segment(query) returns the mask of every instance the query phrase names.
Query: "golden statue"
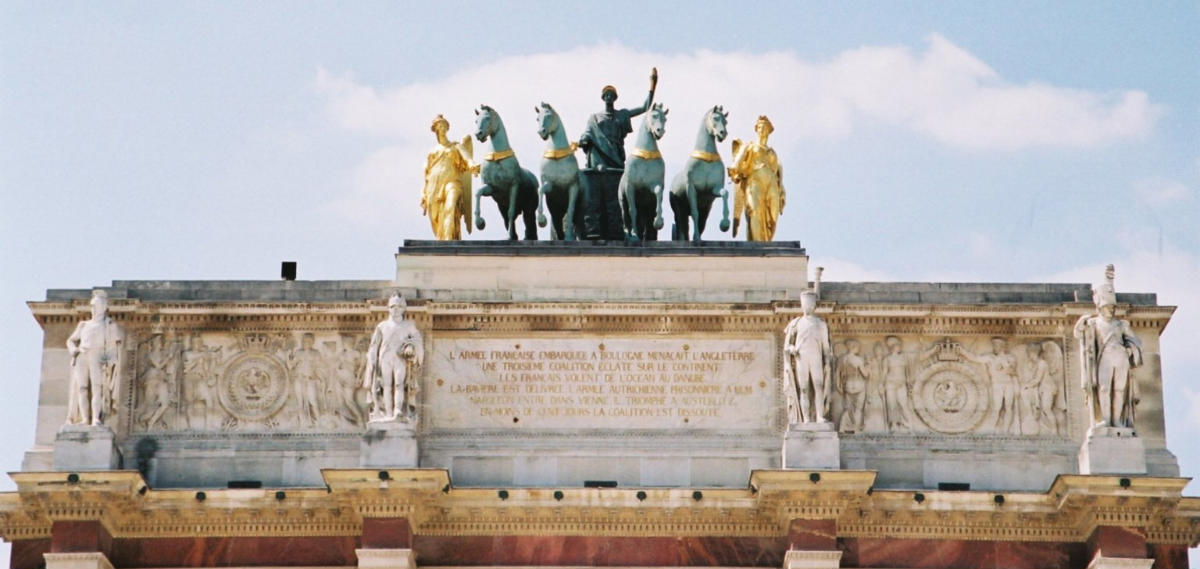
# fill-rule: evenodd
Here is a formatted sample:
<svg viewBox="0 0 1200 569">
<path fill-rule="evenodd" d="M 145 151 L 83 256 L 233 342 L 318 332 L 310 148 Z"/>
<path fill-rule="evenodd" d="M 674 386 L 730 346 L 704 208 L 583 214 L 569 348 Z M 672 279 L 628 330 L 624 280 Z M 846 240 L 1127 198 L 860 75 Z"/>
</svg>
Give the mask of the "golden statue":
<svg viewBox="0 0 1200 569">
<path fill-rule="evenodd" d="M 433 121 L 430 129 L 436 134 L 438 143 L 428 154 L 424 174 L 425 181 L 421 199 L 421 207 L 424 215 L 429 216 L 434 236 L 439 240 L 461 240 L 461 222 L 466 224 L 467 232 L 471 233 L 470 214 L 470 204 L 472 192 L 471 179 L 473 172 L 478 172 L 479 166 L 472 162 L 473 146 L 470 134 L 466 136 L 459 143 L 447 138 L 449 123 L 440 113 Z"/>
<path fill-rule="evenodd" d="M 743 144 L 739 139 L 733 140 L 733 166 L 727 170 L 734 187 L 733 237 L 737 236 L 739 224 L 744 211 L 747 225 L 746 232 L 748 241 L 771 241 L 775 233 L 778 219 L 785 205 L 785 192 L 782 181 L 782 170 L 775 151 L 767 145 L 767 139 L 774 129 L 767 116 L 759 116 L 754 128 L 759 140 Z"/>
</svg>

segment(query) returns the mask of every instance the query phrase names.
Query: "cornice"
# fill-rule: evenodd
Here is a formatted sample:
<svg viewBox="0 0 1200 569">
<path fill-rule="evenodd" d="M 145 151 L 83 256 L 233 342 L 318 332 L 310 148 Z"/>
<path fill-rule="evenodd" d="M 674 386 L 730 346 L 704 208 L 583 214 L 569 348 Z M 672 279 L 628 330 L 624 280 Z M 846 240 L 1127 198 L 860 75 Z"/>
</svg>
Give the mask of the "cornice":
<svg viewBox="0 0 1200 569">
<path fill-rule="evenodd" d="M 430 469 L 323 470 L 327 488 L 285 489 L 206 489 L 202 500 L 195 490 L 148 490 L 137 472 L 81 472 L 70 482 L 68 473 L 14 473 L 18 491 L 0 494 L 0 532 L 7 540 L 49 537 L 53 521 L 97 520 L 117 539 L 208 536 L 352 536 L 361 534 L 363 517 L 408 517 L 416 535 L 445 536 L 525 535 L 530 536 L 717 536 L 771 538 L 785 537 L 792 519 L 836 519 L 839 537 L 951 540 L 1082 542 L 1101 524 L 1141 528 L 1150 543 L 1195 545 L 1200 538 L 1200 497 L 1181 497 L 1187 479 L 1135 477 L 1122 487 L 1122 478 L 1109 476 L 1060 476 L 1047 493 L 1016 493 L 873 490 L 874 471 L 754 471 L 746 489 L 580 488 L 453 488 L 447 471 Z"/>
<path fill-rule="evenodd" d="M 800 314 L 799 304 L 791 300 L 762 303 L 696 302 L 464 302 L 415 299 L 409 302 L 408 315 L 422 327 L 433 330 L 508 333 L 552 332 L 635 333 L 729 332 L 734 333 L 781 329 L 787 320 Z M 1068 332 L 1079 316 L 1092 312 L 1089 303 L 1039 304 L 919 304 L 823 302 L 817 310 L 837 335 L 910 334 L 933 336 L 972 335 L 1060 336 Z M 355 302 L 220 301 L 172 302 L 113 299 L 109 310 L 115 319 L 135 328 L 164 329 L 240 330 L 245 331 L 297 329 L 367 331 L 387 311 L 381 299 Z M 73 323 L 88 318 L 89 308 L 83 300 L 28 302 L 31 311 L 41 325 Z M 1138 328 L 1162 331 L 1176 307 L 1120 305 L 1117 314 Z"/>
</svg>

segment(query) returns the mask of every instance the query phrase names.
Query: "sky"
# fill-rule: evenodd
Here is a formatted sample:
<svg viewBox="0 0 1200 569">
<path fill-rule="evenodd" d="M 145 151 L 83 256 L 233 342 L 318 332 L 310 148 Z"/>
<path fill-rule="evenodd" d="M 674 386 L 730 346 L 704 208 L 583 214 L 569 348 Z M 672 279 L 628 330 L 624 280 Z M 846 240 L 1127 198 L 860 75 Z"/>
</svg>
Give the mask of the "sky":
<svg viewBox="0 0 1200 569">
<path fill-rule="evenodd" d="M 135 279 L 276 279 L 280 260 L 298 261 L 300 279 L 390 279 L 394 272 L 392 253 L 402 240 L 433 237 L 418 207 L 423 157 L 434 142 L 429 123 L 439 113 L 449 118 L 452 138 L 472 132 L 474 108 L 487 103 L 501 114 L 519 159 L 534 172 L 544 144 L 535 134 L 533 105 L 554 104 L 574 141 L 590 113 L 601 110 L 600 86 L 616 85 L 622 107 L 642 104 L 651 66 L 659 69 L 657 100 L 671 109 L 661 145 L 670 177 L 682 167 L 705 109 L 720 103 L 729 113 L 729 138 L 750 139 L 755 117 L 770 116 L 788 195 L 776 239 L 801 241 L 828 281 L 1098 282 L 1105 264 L 1116 264 L 1118 291 L 1158 293 L 1160 303 L 1179 307 L 1162 340 L 1168 447 L 1178 456 L 1183 477 L 1200 473 L 1200 245 L 1200 8 L 1196 3 L 1044 2 L 947 3 L 788 2 L 726 3 L 662 2 L 213 3 L 0 2 L 0 351 L 6 428 L 0 434 L 0 467 L 14 472 L 33 439 L 42 336 L 24 302 L 43 298 L 48 288 L 86 288 Z M 488 228 L 468 239 L 504 238 L 496 212 L 488 206 Z M 730 239 L 710 223 L 705 239 Z"/>
</svg>

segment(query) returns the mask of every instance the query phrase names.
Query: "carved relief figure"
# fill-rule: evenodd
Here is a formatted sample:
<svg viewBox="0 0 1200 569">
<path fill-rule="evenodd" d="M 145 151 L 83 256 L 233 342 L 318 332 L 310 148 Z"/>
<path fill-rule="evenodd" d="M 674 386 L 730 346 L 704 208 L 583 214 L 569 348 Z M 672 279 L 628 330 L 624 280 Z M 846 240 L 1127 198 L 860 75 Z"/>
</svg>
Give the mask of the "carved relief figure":
<svg viewBox="0 0 1200 569">
<path fill-rule="evenodd" d="M 370 421 L 394 421 L 415 423 L 417 419 L 417 400 L 418 384 L 417 369 L 423 365 L 424 351 L 423 338 L 413 322 L 404 319 L 405 301 L 400 295 L 393 295 L 388 302 L 390 317 L 377 325 L 367 351 L 363 385 L 371 394 L 372 408 L 370 414 Z"/>
<path fill-rule="evenodd" d="M 887 354 L 887 349 L 882 342 L 876 342 L 872 347 L 872 352 L 868 360 L 867 368 L 868 372 L 868 386 L 865 399 L 863 413 L 863 432 L 887 432 L 885 384 L 883 370 L 883 364 Z"/>
<path fill-rule="evenodd" d="M 1092 428 L 1105 427 L 1134 428 L 1135 408 L 1139 400 L 1136 380 L 1131 377 L 1131 370 L 1143 364 L 1142 344 L 1127 321 L 1115 318 L 1116 293 L 1113 282 L 1115 271 L 1112 264 L 1106 267 L 1106 281 L 1096 286 L 1093 298 L 1097 314 L 1081 316 L 1074 328 L 1074 335 L 1080 341 L 1081 382 L 1091 414 Z"/>
<path fill-rule="evenodd" d="M 733 166 L 727 171 L 735 186 L 734 199 L 733 236 L 736 237 L 743 212 L 747 223 L 747 241 L 771 241 L 776 231 L 778 219 L 785 205 L 786 197 L 782 181 L 782 169 L 775 152 L 766 142 L 774 128 L 767 116 L 760 116 L 756 122 L 754 129 L 758 137 L 757 141 L 753 141 L 743 144 L 737 138 L 733 142 Z"/>
<path fill-rule="evenodd" d="M 173 349 L 167 347 L 164 335 L 156 334 L 151 338 L 145 358 L 145 366 L 141 374 L 144 391 L 138 419 L 143 428 L 152 429 L 159 427 L 166 429 L 170 427 L 165 417 L 172 404 L 172 395 L 175 391 L 177 359 Z"/>
<path fill-rule="evenodd" d="M 999 337 L 991 339 L 992 353 L 978 354 L 960 347 L 959 350 L 964 359 L 985 366 L 992 388 L 992 400 L 996 431 L 1002 433 L 1017 433 L 1019 425 L 1017 421 L 1016 399 L 1019 382 L 1017 375 L 1017 358 L 1009 352 L 1007 341 Z"/>
<path fill-rule="evenodd" d="M 221 346 L 208 348 L 199 334 L 194 334 L 191 338 L 189 349 L 184 355 L 184 391 L 183 399 L 186 412 L 188 427 L 195 430 L 201 430 L 215 427 L 216 398 L 215 393 Z"/>
<path fill-rule="evenodd" d="M 1019 412 L 1018 424 L 1021 434 L 1031 435 L 1040 433 L 1042 415 L 1040 390 L 1043 383 L 1052 383 L 1049 373 L 1049 363 L 1043 358 L 1041 342 L 1031 342 L 1026 345 L 1026 362 L 1021 368 L 1017 408 Z"/>
<path fill-rule="evenodd" d="M 810 291 L 802 294 L 801 299 L 803 315 L 790 321 L 784 332 L 784 376 L 798 403 L 798 415 L 792 417 L 792 423 L 824 423 L 829 421 L 832 356 L 832 344 L 828 325 L 815 314 L 817 295 Z"/>
<path fill-rule="evenodd" d="M 429 217 L 434 235 L 439 240 L 461 240 L 461 224 L 467 224 L 467 233 L 471 232 L 470 220 L 471 174 L 479 168 L 472 161 L 473 148 L 470 135 L 463 138 L 461 142 L 454 142 L 447 138 L 449 123 L 441 114 L 434 119 L 431 128 L 437 138 L 437 145 L 428 154 L 424 171 L 424 184 L 421 200 L 422 212 Z"/>
<path fill-rule="evenodd" d="M 316 426 L 321 416 L 321 396 L 324 392 L 324 373 L 321 354 L 314 347 L 316 338 L 311 332 L 302 335 L 300 348 L 289 354 L 288 365 L 293 382 L 293 395 L 296 399 L 299 424 L 306 424 Z"/>
<path fill-rule="evenodd" d="M 91 319 L 80 322 L 67 340 L 67 349 L 71 358 L 67 424 L 96 426 L 108 423 L 115 410 L 115 391 L 120 387 L 121 357 L 125 330 L 108 315 L 108 296 L 103 290 L 95 290 L 90 302 L 92 314 Z"/>
<path fill-rule="evenodd" d="M 839 424 L 839 431 L 853 433 L 862 431 L 864 427 L 864 412 L 867 396 L 868 380 L 870 372 L 866 359 L 860 354 L 861 344 L 856 340 L 850 339 L 845 342 L 847 352 L 839 359 L 837 368 L 838 382 L 838 391 L 842 394 L 843 408 Z"/>
<path fill-rule="evenodd" d="M 1056 342 L 1047 340 L 1042 342 L 1040 354 L 1042 359 L 1047 362 L 1047 379 L 1040 384 L 1038 391 L 1040 418 L 1040 423 L 1045 433 L 1063 434 L 1066 427 L 1066 402 L 1061 383 L 1064 371 L 1062 350 Z"/>
<path fill-rule="evenodd" d="M 351 424 L 358 426 L 363 425 L 367 422 L 366 416 L 360 403 L 363 397 L 359 396 L 366 391 L 362 388 L 360 378 L 364 355 L 355 349 L 355 341 L 353 337 L 346 336 L 342 338 L 342 349 L 332 354 L 330 358 L 334 367 L 333 380 L 328 387 L 329 400 L 333 402 L 333 412 L 339 415 Z"/>
<path fill-rule="evenodd" d="M 892 432 L 907 432 L 912 424 L 909 396 L 909 367 L 908 357 L 903 353 L 901 340 L 894 336 L 890 336 L 885 339 L 888 353 L 882 360 L 882 371 L 885 394 L 886 414 L 888 430 Z"/>
</svg>

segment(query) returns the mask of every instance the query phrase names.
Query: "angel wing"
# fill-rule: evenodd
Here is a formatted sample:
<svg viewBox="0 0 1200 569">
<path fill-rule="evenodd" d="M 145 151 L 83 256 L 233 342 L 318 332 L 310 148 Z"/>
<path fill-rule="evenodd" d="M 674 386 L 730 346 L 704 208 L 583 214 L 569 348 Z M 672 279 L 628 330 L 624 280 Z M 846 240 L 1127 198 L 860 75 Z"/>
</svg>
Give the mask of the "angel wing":
<svg viewBox="0 0 1200 569">
<path fill-rule="evenodd" d="M 461 215 L 465 223 L 468 234 L 472 233 L 472 228 L 473 224 L 470 218 L 471 206 L 471 201 L 473 193 L 472 182 L 472 173 L 470 168 L 466 168 L 460 175 L 460 186 L 463 190 L 456 205 L 457 210 L 455 213 L 457 224 L 457 216 Z M 467 164 L 473 163 L 473 145 L 472 136 L 468 134 L 464 136 L 462 140 L 459 144 L 462 154 L 467 160 Z"/>
<path fill-rule="evenodd" d="M 464 149 L 464 155 L 469 158 L 473 160 L 473 140 L 472 136 L 468 134 L 464 136 L 459 145 Z"/>
</svg>

